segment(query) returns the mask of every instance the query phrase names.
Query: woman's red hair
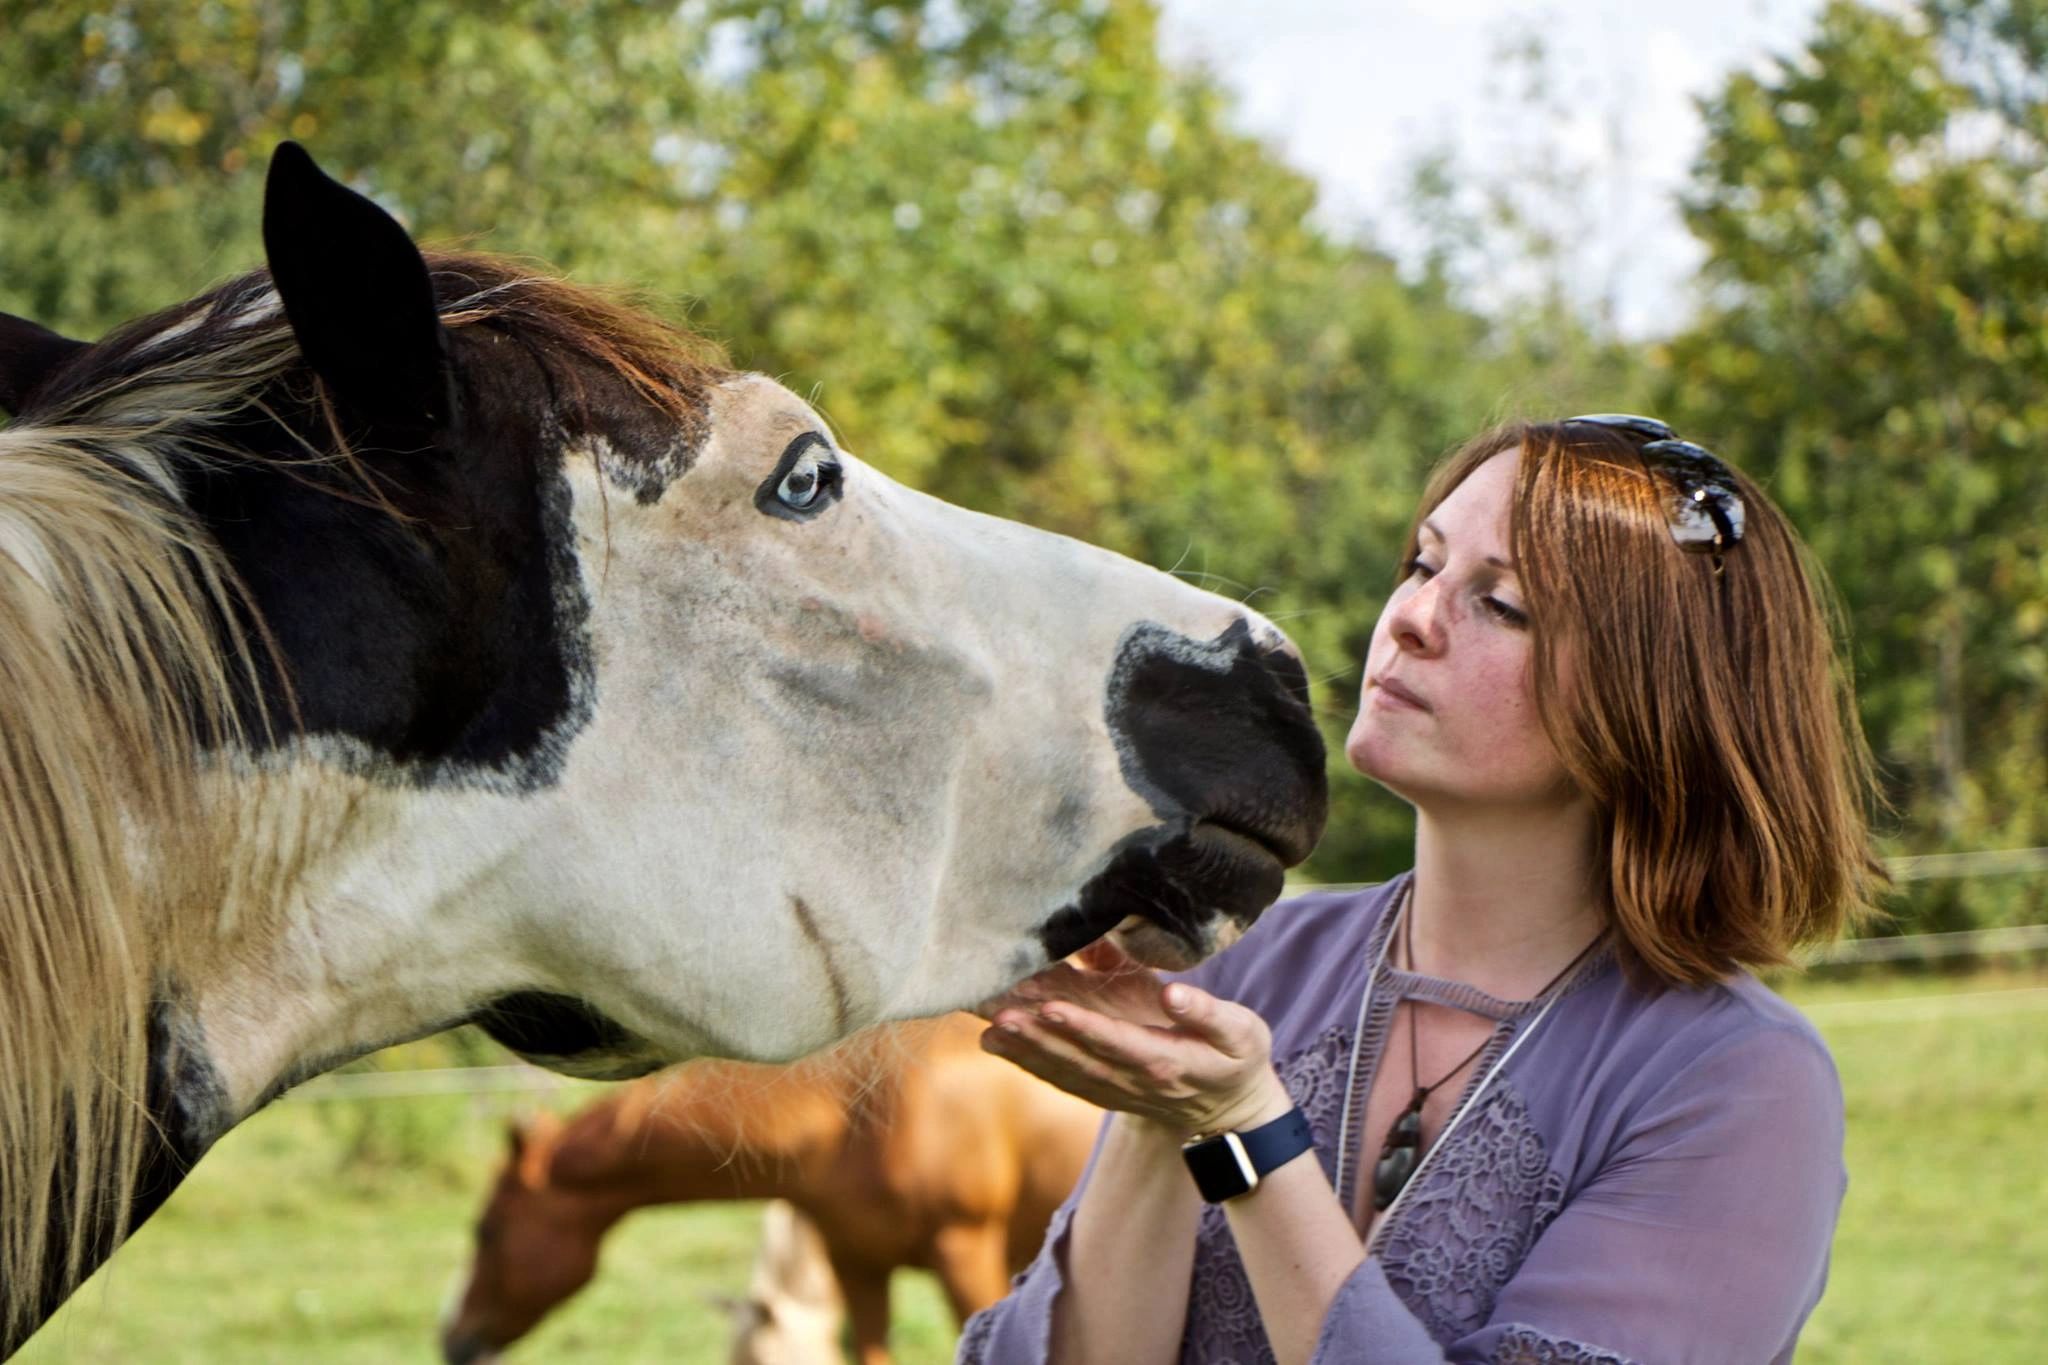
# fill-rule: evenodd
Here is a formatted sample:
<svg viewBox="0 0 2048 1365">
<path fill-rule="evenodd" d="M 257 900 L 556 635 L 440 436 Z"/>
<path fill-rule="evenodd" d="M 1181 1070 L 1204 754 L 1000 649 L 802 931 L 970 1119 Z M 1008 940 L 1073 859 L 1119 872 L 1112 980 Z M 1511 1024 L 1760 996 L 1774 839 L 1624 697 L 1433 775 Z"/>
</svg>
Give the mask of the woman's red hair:
<svg viewBox="0 0 2048 1365">
<path fill-rule="evenodd" d="M 1886 878 L 1868 829 L 1875 798 L 1870 765 L 1822 576 L 1789 524 L 1753 482 L 1735 473 L 1747 517 L 1743 539 L 1718 556 L 1680 548 L 1662 511 L 1665 490 L 1622 431 L 1583 423 L 1511 423 L 1484 433 L 1453 454 L 1434 475 L 1410 531 L 1404 562 L 1416 554 L 1416 527 L 1478 466 L 1503 451 L 1521 450 L 1509 542 L 1532 621 L 1534 697 L 1556 752 L 1596 808 L 1596 866 L 1604 866 L 1608 914 L 1632 969 L 1672 986 L 1707 982 L 1739 968 L 1782 964 L 1800 944 L 1826 940 L 1867 910 Z"/>
</svg>

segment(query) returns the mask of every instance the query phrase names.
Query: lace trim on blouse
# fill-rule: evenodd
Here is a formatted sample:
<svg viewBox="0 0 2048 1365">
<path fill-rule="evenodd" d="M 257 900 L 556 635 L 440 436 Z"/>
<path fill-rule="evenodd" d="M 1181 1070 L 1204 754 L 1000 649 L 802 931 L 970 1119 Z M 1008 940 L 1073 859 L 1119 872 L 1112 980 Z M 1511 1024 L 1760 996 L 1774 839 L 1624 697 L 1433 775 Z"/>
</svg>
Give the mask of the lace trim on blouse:
<svg viewBox="0 0 2048 1365">
<path fill-rule="evenodd" d="M 1550 1337 L 1527 1327 L 1514 1326 L 1503 1335 L 1491 1359 L 1493 1365 L 1635 1365 L 1627 1358 L 1584 1343 Z"/>
<path fill-rule="evenodd" d="M 1378 1254 L 1388 1281 L 1436 1341 L 1448 1343 L 1479 1329 L 1490 1316 L 1500 1291 L 1517 1271 L 1533 1245 L 1564 1205 L 1565 1180 L 1551 1168 L 1545 1145 L 1529 1119 L 1524 1101 L 1512 1087 L 1497 1084 L 1439 1151 L 1429 1171 L 1422 1174 L 1384 1234 Z"/>
<path fill-rule="evenodd" d="M 1498 1077 L 1471 1114 L 1445 1139 L 1385 1230 L 1377 1256 L 1391 1286 L 1434 1338 L 1445 1345 L 1478 1329 L 1533 1244 L 1562 1208 L 1565 1180 L 1550 1168 L 1547 1148 L 1513 1085 Z M 1201 1214 L 1182 1357 L 1183 1365 L 1264 1365 L 1274 1359 L 1223 1209 L 1211 1205 Z M 1548 995 L 1521 1002 L 1504 1001 L 1474 987 L 1381 964 L 1359 1039 L 1354 1113 L 1361 1111 L 1382 1057 L 1396 1006 L 1405 997 L 1462 1007 L 1499 1021 L 1459 1101 L 1462 1107 L 1528 1019 L 1551 998 L 1568 995 L 1599 974 L 1613 952 L 1603 944 L 1573 976 Z M 1335 1184 L 1339 1160 L 1353 1166 L 1359 1153 L 1336 1150 L 1353 1043 L 1348 1028 L 1337 1023 L 1278 1065 L 1279 1075 L 1308 1119 L 1325 1172 Z M 1380 920 L 1364 949 L 1367 961 L 1377 961 L 1397 916 L 1391 911 Z M 1407 893 L 1404 887 L 1391 904 L 1398 909 Z"/>
<path fill-rule="evenodd" d="M 1565 1180 L 1551 1169 L 1545 1145 L 1529 1119 L 1524 1101 L 1512 1087 L 1497 1083 L 1421 1176 L 1386 1233 L 1378 1258 L 1390 1285 L 1435 1340 L 1447 1345 L 1484 1325 L 1500 1293 L 1563 1204 Z M 1184 1365 L 1263 1365 L 1274 1360 L 1249 1282 L 1222 1209 L 1211 1205 L 1201 1215 L 1181 1360 Z M 1330 1170 L 1350 1041 L 1342 1028 L 1329 1030 L 1281 1065 L 1281 1077 L 1309 1120 L 1326 1172 Z"/>
</svg>

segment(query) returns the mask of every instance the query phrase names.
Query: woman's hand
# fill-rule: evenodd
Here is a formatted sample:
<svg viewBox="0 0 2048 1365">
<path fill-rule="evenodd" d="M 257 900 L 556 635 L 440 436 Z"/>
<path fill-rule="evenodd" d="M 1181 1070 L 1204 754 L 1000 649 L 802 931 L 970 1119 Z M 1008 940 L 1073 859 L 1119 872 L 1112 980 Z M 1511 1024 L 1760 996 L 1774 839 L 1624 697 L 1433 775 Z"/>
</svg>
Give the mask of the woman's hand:
<svg viewBox="0 0 2048 1365">
<path fill-rule="evenodd" d="M 1112 948 L 1100 947 L 1077 954 L 1083 966 L 1055 965 L 978 1010 L 994 1025 L 982 1035 L 982 1046 L 1081 1099 L 1149 1121 L 1179 1137 L 1249 1128 L 1285 1114 L 1294 1104 L 1271 1065 L 1271 1030 L 1255 1012 L 1181 982 L 1163 986 L 1154 974 L 1124 961 Z"/>
</svg>

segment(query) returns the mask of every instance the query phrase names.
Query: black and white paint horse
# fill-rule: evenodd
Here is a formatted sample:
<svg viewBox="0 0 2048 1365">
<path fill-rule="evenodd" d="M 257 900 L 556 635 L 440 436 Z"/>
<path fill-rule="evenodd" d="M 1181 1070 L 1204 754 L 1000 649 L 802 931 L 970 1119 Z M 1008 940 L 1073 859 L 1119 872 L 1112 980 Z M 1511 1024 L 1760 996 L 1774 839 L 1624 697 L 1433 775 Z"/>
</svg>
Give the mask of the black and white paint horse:
<svg viewBox="0 0 2048 1365">
<path fill-rule="evenodd" d="M 17 1346 L 222 1133 L 289 1085 L 380 1046 L 474 1019 L 519 1053 L 574 1074 L 621 1078 L 694 1054 L 789 1059 L 875 1022 L 932 1014 L 984 998 L 1107 932 L 1142 962 L 1183 966 L 1227 942 L 1261 911 L 1321 831 L 1323 759 L 1297 655 L 1256 613 L 1094 548 L 945 505 L 887 480 L 846 452 L 814 411 L 770 379 L 720 368 L 691 338 L 613 301 L 486 256 L 421 253 L 397 223 L 287 143 L 271 162 L 263 220 L 269 267 L 87 345 L 0 314 L 0 631 L 0 1356 Z"/>
</svg>

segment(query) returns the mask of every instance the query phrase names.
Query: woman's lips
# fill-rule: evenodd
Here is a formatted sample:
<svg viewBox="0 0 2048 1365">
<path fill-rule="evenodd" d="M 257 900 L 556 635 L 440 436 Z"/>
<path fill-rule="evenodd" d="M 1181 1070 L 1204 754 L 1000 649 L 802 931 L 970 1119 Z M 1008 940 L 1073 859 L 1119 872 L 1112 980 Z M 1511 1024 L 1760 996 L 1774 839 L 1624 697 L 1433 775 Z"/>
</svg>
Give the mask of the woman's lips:
<svg viewBox="0 0 2048 1365">
<path fill-rule="evenodd" d="M 1420 696 L 1397 680 L 1389 677 L 1382 676 L 1374 680 L 1375 689 L 1390 699 L 1393 703 L 1409 707 L 1427 713 L 1432 709 Z"/>
</svg>

